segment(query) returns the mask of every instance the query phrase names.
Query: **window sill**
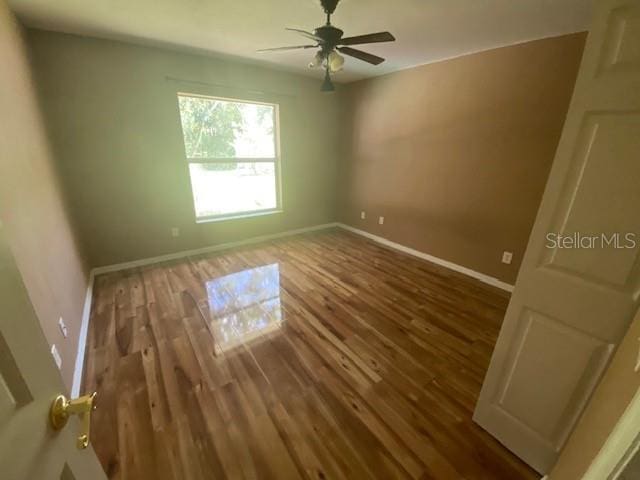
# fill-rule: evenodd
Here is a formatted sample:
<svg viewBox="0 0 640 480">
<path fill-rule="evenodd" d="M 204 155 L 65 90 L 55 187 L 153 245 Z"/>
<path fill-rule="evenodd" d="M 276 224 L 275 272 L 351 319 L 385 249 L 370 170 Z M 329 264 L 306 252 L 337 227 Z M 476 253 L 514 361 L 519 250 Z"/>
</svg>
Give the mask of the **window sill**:
<svg viewBox="0 0 640 480">
<path fill-rule="evenodd" d="M 256 212 L 237 214 L 232 214 L 224 216 L 211 217 L 209 218 L 205 217 L 196 219 L 196 223 L 199 224 L 221 222 L 225 221 L 243 219 L 279 214 L 283 213 L 283 210 L 277 209 L 279 210 L 269 210 Z"/>
</svg>

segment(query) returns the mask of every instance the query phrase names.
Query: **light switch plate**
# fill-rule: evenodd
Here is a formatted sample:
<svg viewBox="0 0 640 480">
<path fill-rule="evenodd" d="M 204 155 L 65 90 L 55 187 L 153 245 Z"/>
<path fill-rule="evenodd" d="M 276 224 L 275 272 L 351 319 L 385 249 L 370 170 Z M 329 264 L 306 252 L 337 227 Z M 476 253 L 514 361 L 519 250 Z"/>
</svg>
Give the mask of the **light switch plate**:
<svg viewBox="0 0 640 480">
<path fill-rule="evenodd" d="M 509 264 L 511 264 L 513 256 L 513 253 L 508 251 L 504 251 L 502 257 L 502 263 Z"/>
<path fill-rule="evenodd" d="M 365 219 L 366 218 L 366 214 L 365 211 L 361 211 L 360 217 L 361 219 Z"/>
</svg>

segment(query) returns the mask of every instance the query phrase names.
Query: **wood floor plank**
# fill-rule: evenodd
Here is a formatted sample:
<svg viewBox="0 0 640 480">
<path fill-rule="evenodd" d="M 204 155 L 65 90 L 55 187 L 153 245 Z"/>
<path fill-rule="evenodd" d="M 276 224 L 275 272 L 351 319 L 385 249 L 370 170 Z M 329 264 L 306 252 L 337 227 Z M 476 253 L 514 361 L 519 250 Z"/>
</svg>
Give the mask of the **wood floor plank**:
<svg viewBox="0 0 640 480">
<path fill-rule="evenodd" d="M 343 231 L 329 230 L 97 276 L 95 280 L 87 347 L 83 390 L 98 390 L 98 409 L 92 419 L 92 441 L 109 479 L 129 480 L 272 479 L 457 479 L 530 480 L 538 476 L 473 422 L 472 414 L 508 302 L 508 294 L 447 269 L 389 249 Z"/>
</svg>

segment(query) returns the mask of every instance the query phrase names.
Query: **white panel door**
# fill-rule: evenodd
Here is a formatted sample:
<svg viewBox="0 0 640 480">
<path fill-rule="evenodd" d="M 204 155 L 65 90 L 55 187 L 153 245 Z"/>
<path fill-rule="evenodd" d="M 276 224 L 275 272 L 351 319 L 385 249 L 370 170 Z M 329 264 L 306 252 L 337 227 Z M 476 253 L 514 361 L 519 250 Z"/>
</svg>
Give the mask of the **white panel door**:
<svg viewBox="0 0 640 480">
<path fill-rule="evenodd" d="M 8 246 L 0 222 L 0 478 L 10 480 L 101 480 L 106 478 L 91 446 L 83 450 L 78 449 L 76 441 L 81 427 L 76 419 L 72 418 L 64 429 L 55 432 L 49 425 L 49 409 L 54 398 L 65 390 L 18 270 Z"/>
<path fill-rule="evenodd" d="M 640 289 L 640 31 L 640 0 L 596 0 L 594 15 L 572 101 L 547 185 L 518 278 L 473 419 L 539 472 L 544 473 L 550 470 L 636 311 Z M 596 248 L 565 248 L 577 239 L 580 234 L 583 247 L 591 244 Z M 619 248 L 607 244 L 615 233 L 620 233 Z M 559 246 L 557 234 L 567 237 Z"/>
<path fill-rule="evenodd" d="M 107 480 L 92 448 L 78 450 L 80 423 L 74 416 L 62 430 L 55 431 L 50 425 L 48 412 L 55 397 L 65 391 L 62 381 L 6 239 L 5 230 L 0 219 L 0 480 Z M 4 121 L 0 126 L 0 150 L 1 162 L 32 162 L 33 156 L 42 154 L 38 147 L 43 140 L 40 131 L 39 119 L 31 109 L 35 109 L 30 86 L 30 80 L 19 44 L 16 26 L 4 0 L 0 0 L 0 107 Z M 18 210 L 0 208 L 5 219 L 12 219 L 21 214 Z M 84 411 L 91 405 L 74 402 L 70 409 Z M 25 101 L 21 104 L 9 100 L 19 97 Z M 6 198 L 6 191 L 1 191 L 0 198 Z M 11 125 L 8 117 L 17 120 Z M 46 242 L 42 242 L 42 248 L 47 248 Z"/>
</svg>

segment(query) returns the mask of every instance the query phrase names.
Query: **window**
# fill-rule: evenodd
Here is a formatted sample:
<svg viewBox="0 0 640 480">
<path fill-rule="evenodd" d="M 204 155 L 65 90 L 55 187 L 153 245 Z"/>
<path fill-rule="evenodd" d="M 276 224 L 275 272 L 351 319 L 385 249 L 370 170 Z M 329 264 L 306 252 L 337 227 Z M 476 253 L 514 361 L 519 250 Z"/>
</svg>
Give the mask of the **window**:
<svg viewBox="0 0 640 480">
<path fill-rule="evenodd" d="M 238 216 L 277 211 L 280 207 L 279 177 L 280 173 L 278 139 L 278 108 L 276 104 L 259 103 L 178 93 L 178 98 L 186 158 L 188 163 L 197 222 Z"/>
</svg>

